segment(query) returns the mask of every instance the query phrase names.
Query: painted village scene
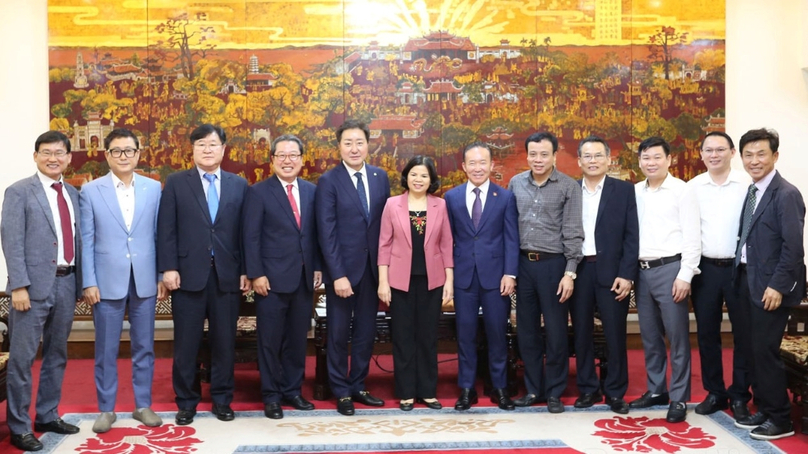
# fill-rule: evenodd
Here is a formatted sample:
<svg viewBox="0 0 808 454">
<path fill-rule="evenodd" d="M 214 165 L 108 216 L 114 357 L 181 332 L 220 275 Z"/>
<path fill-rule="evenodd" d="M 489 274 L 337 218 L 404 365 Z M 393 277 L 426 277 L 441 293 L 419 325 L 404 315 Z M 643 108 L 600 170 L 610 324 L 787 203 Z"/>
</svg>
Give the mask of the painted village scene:
<svg viewBox="0 0 808 454">
<path fill-rule="evenodd" d="M 524 141 L 530 133 L 544 129 L 560 137 L 556 163 L 560 171 L 579 178 L 576 155 L 578 141 L 592 133 L 607 138 L 612 150 L 612 177 L 640 181 L 635 148 L 643 138 L 658 134 L 673 144 L 673 174 L 687 180 L 703 170 L 698 151 L 699 140 L 706 132 L 725 129 L 725 1 L 677 0 L 439 0 L 315 1 L 49 0 L 50 127 L 65 132 L 71 139 L 73 158 L 68 181 L 78 186 L 107 173 L 103 139 L 112 128 L 123 127 L 136 131 L 143 149 L 139 172 L 162 182 L 171 173 L 192 166 L 189 132 L 202 122 L 221 125 L 228 135 L 224 168 L 256 183 L 270 176 L 270 144 L 275 137 L 288 133 L 298 135 L 306 146 L 302 176 L 311 181 L 339 162 L 334 131 L 347 117 L 365 120 L 371 131 L 369 162 L 388 170 L 394 192 L 400 192 L 399 173 L 405 162 L 416 153 L 435 157 L 444 191 L 466 180 L 461 167 L 463 147 L 476 140 L 488 143 L 493 151 L 496 181 L 505 186 L 513 175 L 527 169 Z"/>
</svg>

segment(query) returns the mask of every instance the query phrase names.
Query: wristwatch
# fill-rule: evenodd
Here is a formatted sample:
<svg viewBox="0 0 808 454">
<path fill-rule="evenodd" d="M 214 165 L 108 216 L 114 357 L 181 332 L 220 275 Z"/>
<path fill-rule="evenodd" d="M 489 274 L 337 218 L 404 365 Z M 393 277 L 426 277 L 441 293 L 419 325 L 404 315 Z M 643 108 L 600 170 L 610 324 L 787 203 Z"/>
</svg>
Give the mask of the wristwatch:
<svg viewBox="0 0 808 454">
<path fill-rule="evenodd" d="M 564 275 L 569 277 L 573 280 L 575 280 L 577 276 L 578 275 L 574 272 L 570 271 L 566 271 L 565 270 Z"/>
</svg>

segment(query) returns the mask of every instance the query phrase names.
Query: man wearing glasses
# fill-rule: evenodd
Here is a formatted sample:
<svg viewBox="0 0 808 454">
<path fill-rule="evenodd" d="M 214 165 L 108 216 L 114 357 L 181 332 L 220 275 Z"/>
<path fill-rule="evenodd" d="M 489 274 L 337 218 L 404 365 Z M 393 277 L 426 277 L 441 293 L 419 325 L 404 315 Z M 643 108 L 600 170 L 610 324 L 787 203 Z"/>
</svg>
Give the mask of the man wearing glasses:
<svg viewBox="0 0 808 454">
<path fill-rule="evenodd" d="M 211 347 L 211 386 L 212 412 L 221 422 L 234 420 L 234 413 L 230 406 L 233 398 L 236 327 L 242 293 L 249 291 L 251 287 L 244 268 L 242 240 L 242 205 L 247 189 L 247 180 L 219 168 L 225 153 L 226 134 L 221 127 L 204 123 L 190 134 L 195 168 L 169 175 L 161 198 L 158 217 L 158 270 L 163 273 L 163 282 L 172 294 L 172 310 L 174 325 L 173 383 L 178 409 L 176 424 L 183 425 L 192 424 L 201 395 L 194 385 L 197 368 L 197 356 L 207 317 Z"/>
<path fill-rule="evenodd" d="M 577 372 L 576 379 L 580 395 L 574 404 L 575 408 L 587 408 L 602 400 L 594 364 L 593 326 L 595 305 L 599 311 L 605 337 L 609 372 L 606 376 L 603 388 L 607 404 L 614 413 L 627 414 L 630 408 L 623 398 L 627 390 L 628 378 L 626 335 L 626 322 L 629 306 L 629 294 L 638 272 L 639 232 L 635 194 L 631 183 L 606 176 L 610 163 L 610 148 L 604 139 L 591 135 L 581 141 L 578 148 L 579 164 L 583 174 L 582 185 L 582 215 L 584 234 L 582 249 L 583 259 L 577 269 L 578 277 L 570 306 L 571 317 L 574 331 Z"/>
<path fill-rule="evenodd" d="M 82 228 L 82 275 L 85 301 L 92 306 L 95 331 L 95 380 L 100 414 L 91 429 L 98 434 L 109 431 L 116 418 L 114 411 L 118 385 L 117 360 L 124 315 L 128 312 L 135 404 L 133 418 L 150 427 L 160 426 L 163 420 L 151 410 L 151 390 L 154 368 L 154 323 L 156 298 L 166 298 L 167 292 L 162 282 L 158 282 L 155 245 L 157 212 L 159 204 L 161 187 L 159 182 L 143 176 L 134 176 L 140 155 L 139 139 L 128 129 L 114 129 L 104 140 L 105 156 L 111 170 L 107 175 L 84 185 L 80 194 L 80 207 Z"/>
<path fill-rule="evenodd" d="M 731 169 L 731 162 L 736 152 L 732 139 L 725 132 L 712 132 L 707 134 L 702 144 L 701 155 L 707 171 L 693 178 L 688 184 L 695 190 L 700 208 L 702 257 L 699 266 L 702 273 L 693 277 L 692 286 L 692 302 L 697 324 L 698 342 L 701 365 L 702 384 L 708 395 L 695 409 L 696 414 L 711 414 L 730 407 L 737 420 L 749 416 L 747 403 L 750 399 L 750 373 L 743 345 L 749 338 L 748 333 L 739 333 L 740 326 L 736 321 L 740 303 L 732 282 L 733 266 L 741 213 L 751 179 L 745 173 Z M 728 389 L 724 382 L 721 337 L 722 309 L 725 303 L 732 324 L 734 341 L 732 383 Z"/>
<path fill-rule="evenodd" d="M 39 451 L 44 445 L 33 435 L 29 413 L 32 393 L 32 366 L 42 339 L 42 360 L 37 396 L 34 429 L 38 432 L 53 432 L 61 434 L 76 434 L 80 428 L 65 422 L 59 417 L 58 408 L 67 356 L 67 341 L 72 325 L 76 301 L 80 294 L 80 242 L 79 195 L 75 188 L 65 182 L 63 174 L 72 160 L 69 139 L 59 131 L 48 131 L 36 139 L 33 157 L 37 167 L 36 174 L 12 184 L 5 192 L 0 229 L 8 273 L 7 293 L 12 296 L 9 309 L 10 355 L 8 362 L 8 394 L 7 413 L 12 445 L 24 451 Z"/>
<path fill-rule="evenodd" d="M 314 410 L 314 405 L 301 396 L 301 388 L 304 377 L 308 330 L 310 326 L 313 292 L 321 283 L 320 262 L 314 211 L 315 185 L 297 177 L 302 169 L 303 142 L 295 135 L 281 135 L 273 141 L 271 148 L 273 176 L 250 187 L 245 198 L 243 235 L 247 276 L 252 279 L 254 291 L 261 297 L 256 300 L 257 316 L 258 354 L 262 396 L 265 407 L 265 416 L 271 419 L 282 419 L 282 402 L 298 410 Z"/>
</svg>

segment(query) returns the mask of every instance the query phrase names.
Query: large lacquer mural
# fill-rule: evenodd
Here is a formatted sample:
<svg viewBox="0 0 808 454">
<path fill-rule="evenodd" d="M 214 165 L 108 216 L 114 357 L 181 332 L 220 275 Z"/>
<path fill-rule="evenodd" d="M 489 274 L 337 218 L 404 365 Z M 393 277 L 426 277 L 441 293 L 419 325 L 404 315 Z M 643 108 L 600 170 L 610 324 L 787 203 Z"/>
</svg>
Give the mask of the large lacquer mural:
<svg viewBox="0 0 808 454">
<path fill-rule="evenodd" d="M 312 181 L 339 161 L 333 130 L 348 117 L 367 121 L 371 131 L 370 161 L 390 171 L 394 183 L 404 162 L 415 153 L 436 157 L 444 188 L 462 182 L 462 148 L 475 140 L 487 142 L 494 152 L 496 178 L 505 185 L 513 175 L 527 168 L 523 139 L 536 130 L 550 130 L 561 140 L 556 162 L 560 170 L 577 177 L 576 149 L 578 140 L 593 133 L 607 138 L 612 149 L 612 175 L 625 179 L 639 180 L 635 149 L 641 139 L 658 134 L 673 143 L 675 175 L 687 179 L 701 171 L 697 142 L 707 131 L 724 129 L 725 5 L 723 0 L 378 0 L 263 1 L 259 0 L 48 0 L 51 127 L 70 135 L 74 157 L 71 181 L 79 185 L 106 173 L 103 138 L 114 127 L 134 129 L 144 146 L 143 173 L 162 181 L 169 173 L 191 166 L 190 130 L 205 122 L 222 125 L 228 133 L 228 152 L 222 167 L 255 182 L 270 176 L 269 143 L 280 134 L 298 134 L 307 146 L 303 176 Z"/>
</svg>

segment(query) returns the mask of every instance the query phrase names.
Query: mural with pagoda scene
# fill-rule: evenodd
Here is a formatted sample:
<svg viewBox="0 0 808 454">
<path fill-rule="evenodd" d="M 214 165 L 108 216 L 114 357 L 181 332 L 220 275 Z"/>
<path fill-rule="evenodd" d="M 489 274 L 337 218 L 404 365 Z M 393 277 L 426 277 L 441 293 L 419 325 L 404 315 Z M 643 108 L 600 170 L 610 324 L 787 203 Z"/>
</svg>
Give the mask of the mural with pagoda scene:
<svg viewBox="0 0 808 454">
<path fill-rule="evenodd" d="M 523 139 L 536 130 L 551 130 L 561 141 L 556 163 L 561 171 L 579 177 L 575 151 L 579 139 L 593 133 L 607 138 L 613 154 L 612 176 L 632 180 L 640 179 L 635 152 L 638 142 L 651 135 L 661 135 L 672 143 L 674 155 L 673 173 L 687 180 L 702 170 L 697 143 L 706 131 L 724 129 L 725 1 L 669 0 L 642 2 L 627 0 L 544 0 L 493 2 L 482 0 L 434 0 L 324 1 L 48 0 L 51 126 L 70 135 L 74 155 L 71 182 L 80 185 L 107 172 L 102 139 L 113 127 L 127 127 L 139 134 L 144 150 L 141 172 L 161 181 L 171 172 L 192 166 L 189 133 L 196 125 L 207 122 L 222 125 L 228 133 L 228 152 L 222 167 L 255 182 L 270 176 L 269 143 L 280 134 L 298 134 L 307 146 L 303 176 L 312 181 L 339 161 L 333 130 L 349 116 L 367 121 L 371 130 L 370 161 L 390 171 L 394 183 L 405 160 L 417 153 L 436 157 L 444 188 L 465 180 L 460 166 L 463 146 L 478 139 L 489 144 L 494 152 L 496 178 L 505 185 L 513 175 L 527 168 Z"/>
</svg>

